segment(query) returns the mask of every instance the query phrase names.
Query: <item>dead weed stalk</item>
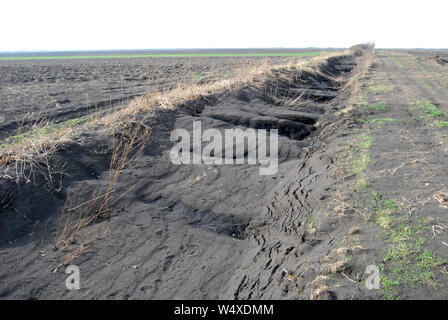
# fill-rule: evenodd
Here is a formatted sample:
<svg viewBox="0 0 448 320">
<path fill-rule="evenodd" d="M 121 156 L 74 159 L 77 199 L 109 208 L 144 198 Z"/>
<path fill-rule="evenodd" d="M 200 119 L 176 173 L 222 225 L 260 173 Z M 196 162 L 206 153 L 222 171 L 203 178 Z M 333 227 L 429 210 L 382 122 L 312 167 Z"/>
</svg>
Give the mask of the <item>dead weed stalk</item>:
<svg viewBox="0 0 448 320">
<path fill-rule="evenodd" d="M 136 160 L 142 153 L 150 136 L 151 130 L 143 124 L 131 124 L 129 128 L 121 129 L 118 143 L 114 146 L 110 166 L 110 176 L 106 189 L 100 186 L 94 187 L 90 199 L 74 206 L 70 208 L 71 200 L 71 195 L 68 196 L 66 204 L 58 218 L 54 245 L 54 249 L 61 253 L 65 254 L 60 266 L 66 265 L 70 263 L 76 258 L 81 255 L 98 236 L 105 235 L 110 231 L 110 227 L 99 226 L 87 229 L 87 227 L 100 219 L 106 219 L 110 218 L 113 205 L 124 195 L 114 198 L 113 195 L 116 191 L 114 187 L 122 171 Z"/>
</svg>

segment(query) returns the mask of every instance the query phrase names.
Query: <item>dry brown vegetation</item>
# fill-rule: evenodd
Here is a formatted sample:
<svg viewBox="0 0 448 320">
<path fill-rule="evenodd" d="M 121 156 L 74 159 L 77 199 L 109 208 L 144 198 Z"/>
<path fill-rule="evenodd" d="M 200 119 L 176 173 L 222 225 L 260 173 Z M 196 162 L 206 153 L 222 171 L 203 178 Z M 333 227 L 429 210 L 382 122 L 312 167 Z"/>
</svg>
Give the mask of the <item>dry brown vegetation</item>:
<svg viewBox="0 0 448 320">
<path fill-rule="evenodd" d="M 362 99 L 361 94 L 362 83 L 360 80 L 365 77 L 371 66 L 372 66 L 375 52 L 374 51 L 374 43 L 370 43 L 366 45 L 366 49 L 363 55 L 363 59 L 361 59 L 356 71 L 354 75 L 351 80 L 347 82 L 346 87 L 351 87 L 352 91 L 350 99 L 347 107 L 341 110 L 341 112 L 346 113 L 352 110 L 354 106 L 360 103 Z M 360 50 L 356 45 L 354 51 Z"/>
<path fill-rule="evenodd" d="M 73 141 L 80 132 L 90 134 L 94 133 L 109 136 L 115 141 L 115 137 L 120 136 L 118 143 L 114 146 L 110 167 L 110 175 L 106 187 L 95 187 L 87 201 L 77 199 L 69 192 L 65 206 L 58 218 L 56 236 L 53 248 L 62 254 L 61 266 L 71 263 L 74 259 L 82 254 L 96 238 L 107 235 L 109 229 L 102 224 L 95 228 L 86 228 L 100 219 L 106 219 L 110 216 L 111 206 L 124 195 L 116 195 L 114 187 L 122 171 L 141 154 L 149 138 L 151 131 L 144 123 L 141 116 L 137 122 L 137 115 L 144 115 L 143 119 L 152 118 L 155 108 L 171 109 L 185 102 L 199 100 L 208 95 L 232 90 L 240 86 L 249 84 L 257 86 L 263 83 L 266 78 L 274 69 L 285 68 L 316 73 L 320 64 L 324 63 L 330 55 L 341 55 L 341 51 L 330 54 L 323 55 L 307 60 L 292 60 L 288 63 L 283 65 L 272 65 L 265 63 L 242 71 L 232 78 L 221 80 L 200 85 L 194 82 L 181 84 L 171 89 L 149 93 L 134 99 L 125 107 L 117 111 L 100 115 L 94 114 L 87 117 L 83 117 L 83 121 L 74 121 L 67 124 L 55 126 L 48 123 L 36 123 L 29 132 L 16 135 L 12 142 L 0 146 L 1 161 L 18 182 L 22 181 L 31 182 L 38 173 L 45 177 L 50 188 L 56 185 L 53 180 L 57 174 L 62 177 L 63 173 L 52 168 L 50 159 L 53 154 L 65 144 Z"/>
<path fill-rule="evenodd" d="M 82 253 L 97 236 L 101 236 L 101 233 L 107 233 L 108 229 L 103 230 L 99 227 L 87 232 L 85 230 L 89 225 L 95 222 L 99 219 L 106 219 L 110 217 L 111 209 L 112 205 L 120 199 L 123 195 L 113 196 L 115 192 L 114 187 L 122 171 L 134 161 L 142 152 L 147 142 L 151 132 L 149 128 L 141 124 L 122 128 L 121 136 L 118 142 L 114 147 L 110 167 L 110 174 L 107 187 L 103 188 L 99 187 L 95 188 L 89 200 L 71 207 L 72 203 L 69 195 L 64 208 L 58 218 L 56 238 L 54 244 L 54 249 L 65 254 L 61 265 L 67 265 Z"/>
<path fill-rule="evenodd" d="M 152 111 L 156 108 L 174 108 L 181 103 L 198 100 L 207 95 L 217 92 L 231 90 L 235 87 L 250 83 L 255 84 L 255 81 L 267 76 L 271 70 L 281 68 L 295 68 L 315 72 L 317 66 L 325 61 L 329 56 L 341 54 L 341 52 L 334 52 L 329 54 L 321 55 L 308 60 L 298 59 L 291 59 L 288 63 L 281 65 L 273 65 L 265 61 L 261 64 L 240 71 L 233 77 L 204 84 L 199 84 L 192 82 L 180 84 L 176 87 L 160 91 L 150 92 L 134 99 L 125 107 L 117 111 L 102 114 L 98 113 L 56 125 L 48 121 L 36 121 L 28 131 L 24 132 L 19 125 L 19 132 L 0 146 L 0 161 L 7 169 L 4 175 L 14 175 L 18 183 L 22 180 L 29 182 L 35 178 L 36 173 L 44 174 L 51 188 L 54 184 L 52 180 L 56 172 L 50 165 L 49 159 L 53 153 L 63 145 L 73 140 L 75 136 L 81 132 L 97 132 L 110 135 L 120 129 L 123 123 L 132 122 L 136 114 L 143 112 L 147 112 L 147 117 L 151 117 Z"/>
<path fill-rule="evenodd" d="M 234 88 L 249 83 L 254 85 L 267 76 L 273 69 L 286 68 L 295 68 L 306 71 L 317 72 L 316 67 L 325 61 L 329 56 L 341 54 L 339 51 L 334 53 L 315 57 L 310 60 L 292 60 L 288 63 L 283 65 L 270 65 L 266 61 L 259 65 L 240 71 L 239 74 L 231 78 L 221 80 L 201 85 L 194 83 L 188 83 L 182 84 L 172 89 L 149 93 L 135 99 L 125 108 L 102 119 L 103 123 L 108 126 L 114 124 L 118 119 L 122 120 L 143 111 L 149 111 L 154 108 L 174 108 L 178 105 L 187 101 L 193 101 L 198 100 L 207 95 L 213 93 L 232 90 Z"/>
</svg>

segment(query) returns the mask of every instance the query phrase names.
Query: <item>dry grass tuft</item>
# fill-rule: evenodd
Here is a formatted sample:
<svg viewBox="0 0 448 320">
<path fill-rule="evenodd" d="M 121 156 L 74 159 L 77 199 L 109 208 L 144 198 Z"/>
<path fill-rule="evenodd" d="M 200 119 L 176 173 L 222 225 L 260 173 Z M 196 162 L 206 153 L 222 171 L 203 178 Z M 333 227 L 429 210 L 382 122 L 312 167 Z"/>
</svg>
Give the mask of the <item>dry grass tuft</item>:
<svg viewBox="0 0 448 320">
<path fill-rule="evenodd" d="M 448 208 L 448 192 L 444 191 L 439 191 L 435 193 L 433 197 L 436 201 L 440 203 L 442 207 Z"/>
<path fill-rule="evenodd" d="M 331 291 L 330 291 L 328 286 L 322 285 L 311 292 L 309 300 L 335 300 L 336 298 L 335 294 Z"/>
<path fill-rule="evenodd" d="M 348 233 L 351 235 L 353 235 L 359 233 L 359 231 L 360 231 L 358 227 L 354 226 L 352 227 L 351 227 Z"/>
<path fill-rule="evenodd" d="M 362 78 L 367 74 L 370 68 L 373 64 L 374 55 L 375 55 L 374 47 L 374 43 L 370 43 L 366 45 L 363 54 L 354 76 L 352 77 L 351 81 L 346 84 L 345 89 L 351 87 L 351 94 L 349 102 L 346 108 L 341 110 L 342 113 L 346 113 L 352 110 L 355 106 L 361 102 L 361 94 L 362 84 L 360 80 Z M 355 49 L 359 51 L 359 48 Z"/>
<path fill-rule="evenodd" d="M 321 267 L 321 272 L 324 274 L 334 274 L 343 272 L 349 268 L 349 265 L 347 261 L 338 261 L 338 262 L 327 264 L 322 264 Z"/>
<path fill-rule="evenodd" d="M 50 163 L 50 158 L 59 147 L 70 140 L 69 136 L 63 133 L 57 136 L 50 136 L 40 137 L 36 139 L 25 139 L 20 143 L 11 145 L 9 148 L 4 148 L 0 149 L 0 163 L 4 165 L 6 168 L 4 175 L 9 176 L 13 173 L 18 184 L 22 179 L 27 183 L 35 180 L 37 174 L 42 175 L 46 180 L 51 190 L 55 185 L 54 176 L 61 172 L 53 168 Z"/>
<path fill-rule="evenodd" d="M 325 285 L 325 284 L 330 278 L 326 276 L 322 275 L 319 275 L 310 283 L 312 288 L 317 288 L 321 286 Z"/>
<path fill-rule="evenodd" d="M 75 129 L 79 130 L 81 125 L 85 125 L 84 116 L 81 120 L 77 119 L 72 120 L 56 125 L 46 121 L 37 121 L 25 131 L 24 127 L 19 127 L 17 134 L 13 135 L 2 144 L 0 144 L 0 162 L 6 169 L 4 173 L 7 176 L 14 175 L 17 183 L 23 180 L 27 183 L 33 182 L 38 174 L 42 175 L 46 180 L 51 190 L 56 186 L 53 176 L 64 173 L 53 168 L 50 163 L 51 156 L 63 145 L 72 141 L 72 134 Z"/>
<path fill-rule="evenodd" d="M 350 254 L 350 249 L 348 248 L 342 247 L 337 249 L 336 248 L 335 253 L 340 256 L 344 256 L 348 254 L 349 252 Z"/>
<path fill-rule="evenodd" d="M 93 190 L 90 200 L 84 202 L 70 208 L 67 205 L 71 202 L 69 197 L 63 210 L 58 218 L 56 238 L 54 244 L 54 249 L 65 255 L 60 266 L 70 264 L 74 259 L 82 254 L 97 237 L 107 234 L 111 230 L 107 227 L 102 226 L 89 230 L 85 230 L 88 226 L 100 219 L 106 219 L 110 217 L 112 206 L 124 195 L 114 198 L 113 195 L 115 191 L 114 187 L 122 171 L 138 158 L 143 151 L 150 136 L 151 130 L 142 124 L 138 124 L 121 130 L 121 136 L 119 142 L 115 145 L 110 165 L 110 177 L 107 188 L 102 188 L 98 187 Z"/>
</svg>

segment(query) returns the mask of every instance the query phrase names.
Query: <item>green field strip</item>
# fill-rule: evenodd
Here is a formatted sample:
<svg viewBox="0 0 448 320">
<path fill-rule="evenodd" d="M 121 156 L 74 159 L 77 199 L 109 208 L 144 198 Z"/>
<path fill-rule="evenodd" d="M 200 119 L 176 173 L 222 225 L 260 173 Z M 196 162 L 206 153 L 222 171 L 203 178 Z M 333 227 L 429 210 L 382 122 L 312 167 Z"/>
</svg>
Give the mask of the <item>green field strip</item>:
<svg viewBox="0 0 448 320">
<path fill-rule="evenodd" d="M 184 57 L 234 57 L 267 56 L 309 56 L 320 55 L 320 52 L 299 52 L 295 53 L 214 53 L 192 54 L 142 54 L 106 55 L 79 55 L 57 56 L 45 56 L 7 57 L 0 57 L 0 60 L 38 60 L 61 59 L 101 59 L 124 58 L 145 58 Z"/>
</svg>

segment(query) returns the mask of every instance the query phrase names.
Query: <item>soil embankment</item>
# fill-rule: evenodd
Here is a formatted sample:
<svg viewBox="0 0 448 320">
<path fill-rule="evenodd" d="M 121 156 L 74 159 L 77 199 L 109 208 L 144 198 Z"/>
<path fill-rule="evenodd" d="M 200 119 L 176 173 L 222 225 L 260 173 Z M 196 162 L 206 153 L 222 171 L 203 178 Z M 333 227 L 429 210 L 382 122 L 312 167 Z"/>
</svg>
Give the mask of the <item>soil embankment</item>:
<svg viewBox="0 0 448 320">
<path fill-rule="evenodd" d="M 102 112 L 120 109 L 135 97 L 159 90 L 168 90 L 183 84 L 194 83 L 201 84 L 231 77 L 248 67 L 264 63 L 274 64 L 283 64 L 293 58 L 286 56 L 272 56 L 242 57 L 186 57 L 152 58 L 65 59 L 47 60 L 0 61 L 0 141 L 19 131 L 25 131 L 34 125 L 63 122 L 84 116 L 95 115 Z M 308 56 L 298 56 L 293 59 L 308 59 Z"/>
<path fill-rule="evenodd" d="M 266 77 L 232 91 L 211 94 L 183 104 L 174 109 L 156 109 L 150 118 L 142 114 L 137 119 L 151 129 L 151 134 L 139 157 L 123 171 L 113 185 L 114 198 L 109 202 L 110 210 L 71 239 L 62 237 L 54 249 L 55 233 L 61 234 L 60 214 L 80 213 L 98 193 L 94 190 L 106 190 L 111 184 L 111 162 L 114 158 L 112 141 L 101 136 L 82 134 L 56 152 L 52 158 L 52 167 L 64 169 L 50 192 L 47 187 L 48 181 L 38 177 L 34 182 L 20 184 L 13 199 L 6 201 L 0 217 L 0 254 L 1 258 L 0 297 L 32 299 L 60 298 L 87 299 L 208 299 L 309 298 L 312 291 L 311 283 L 321 272 L 322 259 L 331 249 L 334 233 L 339 233 L 347 225 L 335 227 L 330 217 L 319 229 L 318 235 L 310 236 L 310 219 L 336 188 L 337 181 L 331 175 L 332 158 L 328 156 L 334 146 L 345 143 L 341 128 L 350 126 L 351 121 L 338 113 L 347 103 L 351 89 L 343 89 L 362 57 L 347 54 L 328 58 L 313 69 L 276 69 Z M 279 165 L 276 175 L 259 175 L 259 165 L 175 165 L 170 161 L 169 153 L 174 143 L 169 138 L 173 129 L 185 129 L 192 135 L 193 121 L 200 121 L 203 129 L 279 129 Z M 66 248 L 81 248 L 82 253 L 71 263 L 78 265 L 81 273 L 81 290 L 73 291 L 66 290 L 64 269 L 58 264 L 70 251 L 59 251 L 61 243 L 67 244 Z M 5 179 L 1 182 L 6 187 L 10 180 Z M 347 298 L 344 291 L 339 298 Z M 334 293 L 324 292 L 331 298 Z M 88 245 L 82 245 L 88 237 Z"/>
</svg>

